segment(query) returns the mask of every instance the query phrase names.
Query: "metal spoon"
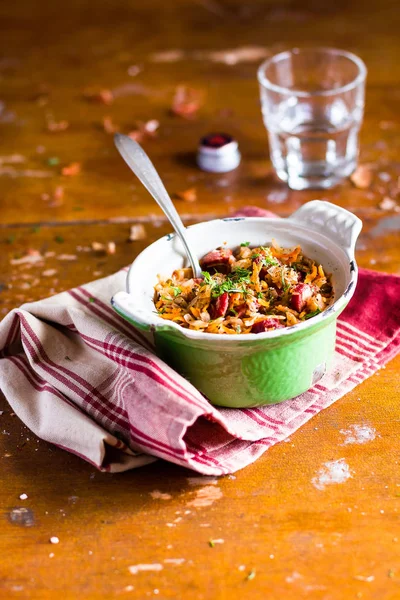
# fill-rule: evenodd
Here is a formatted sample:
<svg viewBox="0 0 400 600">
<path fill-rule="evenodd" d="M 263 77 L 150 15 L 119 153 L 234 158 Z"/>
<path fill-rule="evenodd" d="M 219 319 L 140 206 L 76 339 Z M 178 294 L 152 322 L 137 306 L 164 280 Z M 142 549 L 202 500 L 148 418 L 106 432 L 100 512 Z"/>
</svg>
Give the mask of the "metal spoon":
<svg viewBox="0 0 400 600">
<path fill-rule="evenodd" d="M 202 278 L 201 268 L 196 255 L 191 248 L 186 236 L 186 230 L 154 166 L 147 155 L 139 144 L 127 136 L 116 132 L 114 138 L 115 144 L 119 152 L 127 164 L 130 168 L 153 197 L 168 218 L 173 228 L 181 240 L 193 271 L 193 276 L 197 278 Z"/>
</svg>

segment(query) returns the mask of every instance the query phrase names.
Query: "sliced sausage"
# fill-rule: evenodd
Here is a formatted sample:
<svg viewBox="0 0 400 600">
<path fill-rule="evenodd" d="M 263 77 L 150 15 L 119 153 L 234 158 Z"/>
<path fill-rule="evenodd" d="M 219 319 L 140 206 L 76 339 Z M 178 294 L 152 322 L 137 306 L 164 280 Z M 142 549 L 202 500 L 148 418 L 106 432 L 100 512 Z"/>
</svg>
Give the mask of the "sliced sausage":
<svg viewBox="0 0 400 600">
<path fill-rule="evenodd" d="M 215 302 L 210 309 L 211 318 L 214 319 L 225 316 L 228 309 L 229 301 L 229 295 L 226 291 L 223 294 L 216 298 Z"/>
<path fill-rule="evenodd" d="M 251 329 L 251 333 L 262 333 L 271 330 L 285 327 L 277 317 L 270 316 L 259 322 L 254 324 Z"/>
<path fill-rule="evenodd" d="M 205 271 L 212 273 L 218 272 L 226 274 L 230 272 L 230 267 L 233 262 L 236 262 L 232 252 L 229 248 L 219 248 L 210 252 L 203 257 L 200 262 L 201 268 Z"/>
<path fill-rule="evenodd" d="M 312 297 L 313 293 L 312 287 L 308 284 L 300 283 L 293 288 L 290 300 L 291 309 L 292 308 L 298 312 L 302 312 L 305 306 L 308 301 Z"/>
</svg>

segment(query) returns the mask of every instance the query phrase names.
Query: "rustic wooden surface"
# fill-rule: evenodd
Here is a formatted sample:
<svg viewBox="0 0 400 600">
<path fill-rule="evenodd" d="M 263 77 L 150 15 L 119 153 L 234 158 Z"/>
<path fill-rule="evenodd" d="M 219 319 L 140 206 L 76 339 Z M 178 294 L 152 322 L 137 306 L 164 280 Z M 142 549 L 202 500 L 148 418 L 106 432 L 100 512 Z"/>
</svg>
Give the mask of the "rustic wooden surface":
<svg viewBox="0 0 400 600">
<path fill-rule="evenodd" d="M 322 197 L 355 211 L 366 223 L 356 252 L 361 266 L 399 273 L 399 212 L 379 207 L 384 198 L 396 199 L 400 169 L 399 11 L 397 1 L 340 0 L 335 2 L 301 1 L 177 0 L 173 1 L 75 0 L 65 3 L 0 2 L 0 175 L 1 315 L 27 300 L 36 299 L 112 272 L 131 261 L 137 252 L 168 229 L 158 210 L 121 161 L 101 123 L 108 116 L 124 133 L 136 129 L 138 122 L 159 121 L 157 135 L 143 140 L 172 193 L 195 187 L 196 202 L 176 201 L 187 222 L 228 214 L 246 203 L 274 210 L 284 217 L 310 198 Z M 386 600 L 400 598 L 399 358 L 304 426 L 286 443 L 277 444 L 252 466 L 217 482 L 222 497 L 206 508 L 187 508 L 199 488 L 187 481 L 194 474 L 163 462 L 120 475 L 100 474 L 84 462 L 37 439 L 18 421 L 4 401 L 0 401 L 0 598 L 183 598 L 199 600 L 234 598 L 339 600 L 356 598 Z M 292 192 L 274 178 L 267 156 L 266 137 L 260 117 L 255 70 L 260 60 L 258 47 L 274 51 L 288 46 L 314 44 L 345 47 L 361 55 L 369 68 L 366 114 L 362 135 L 361 160 L 373 168 L 373 183 L 364 191 L 348 182 L 324 193 Z M 198 138 L 217 127 L 238 137 L 244 160 L 237 171 L 224 175 L 202 174 L 192 161 Z M 311 481 L 325 462 L 345 458 L 354 476 L 344 483 L 317 490 Z M 202 104 L 191 120 L 172 115 L 169 110 L 177 84 L 192 87 L 202 96 Z M 43 268 L 13 268 L 9 261 L 31 249 L 55 252 L 45 265 L 52 275 L 43 277 Z M 344 444 L 343 430 L 360 423 L 377 430 L 375 439 L 364 444 Z M 115 101 L 109 105 L 88 101 L 83 95 L 89 90 L 112 90 Z M 116 254 L 103 256 L 82 249 L 93 241 L 116 243 Z M 148 238 L 139 242 L 127 243 L 130 223 L 143 222 Z M 10 522 L 11 510 L 20 506 L 33 511 L 25 525 Z M 162 571 L 130 574 L 129 565 L 162 563 Z M 81 174 L 63 177 L 60 169 L 74 162 L 81 162 Z M 65 131 L 47 131 L 48 122 L 69 122 Z M 153 500 L 151 492 L 157 489 L 171 498 Z M 50 536 L 59 536 L 59 545 L 50 545 Z M 164 559 L 184 559 L 181 564 L 166 563 Z M 211 548 L 209 539 L 225 540 Z"/>
</svg>

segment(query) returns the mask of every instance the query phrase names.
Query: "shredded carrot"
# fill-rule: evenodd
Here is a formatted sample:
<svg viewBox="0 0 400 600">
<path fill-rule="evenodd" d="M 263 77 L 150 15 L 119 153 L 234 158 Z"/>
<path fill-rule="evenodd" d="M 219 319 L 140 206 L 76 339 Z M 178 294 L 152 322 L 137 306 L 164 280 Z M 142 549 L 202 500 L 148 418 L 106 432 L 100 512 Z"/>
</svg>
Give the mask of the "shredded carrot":
<svg viewBox="0 0 400 600">
<path fill-rule="evenodd" d="M 310 283 L 316 278 L 317 274 L 317 266 L 314 264 L 313 264 L 311 273 L 308 274 L 305 278 L 304 283 Z"/>
</svg>

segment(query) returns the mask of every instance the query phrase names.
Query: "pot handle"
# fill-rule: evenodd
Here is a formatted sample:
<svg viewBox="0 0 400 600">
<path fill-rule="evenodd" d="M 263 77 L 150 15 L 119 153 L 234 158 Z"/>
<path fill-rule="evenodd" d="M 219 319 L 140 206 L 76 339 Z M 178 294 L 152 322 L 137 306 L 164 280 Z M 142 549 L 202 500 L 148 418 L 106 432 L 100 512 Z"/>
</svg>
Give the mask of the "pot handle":
<svg viewBox="0 0 400 600">
<path fill-rule="evenodd" d="M 111 299 L 111 305 L 118 314 L 135 326 L 143 330 L 150 331 L 151 325 L 146 317 L 147 313 L 139 309 L 135 308 L 132 296 L 124 291 L 118 291 Z"/>
<path fill-rule="evenodd" d="M 154 332 L 156 328 L 159 331 L 178 331 L 180 334 L 183 330 L 179 325 L 173 322 L 167 322 L 159 324 L 155 327 L 153 320 L 149 318 L 149 311 L 140 309 L 135 306 L 135 300 L 133 296 L 124 291 L 118 291 L 111 299 L 111 304 L 114 309 L 119 315 L 132 324 L 143 331 L 150 332 Z"/>
<path fill-rule="evenodd" d="M 324 233 L 345 251 L 350 260 L 354 260 L 354 255 L 356 242 L 362 228 L 362 221 L 356 216 L 347 210 L 343 208 L 326 201 L 316 200 L 307 203 L 301 207 L 290 216 L 288 220 L 298 223 L 318 232 Z"/>
</svg>

